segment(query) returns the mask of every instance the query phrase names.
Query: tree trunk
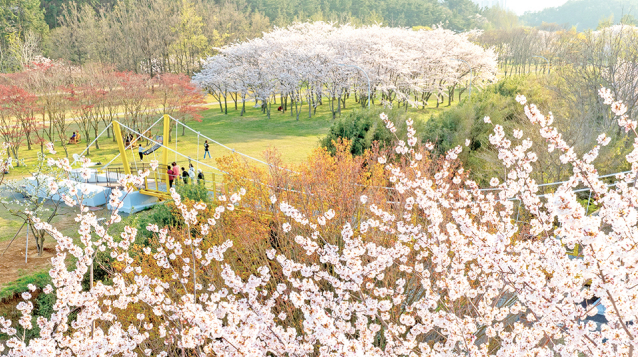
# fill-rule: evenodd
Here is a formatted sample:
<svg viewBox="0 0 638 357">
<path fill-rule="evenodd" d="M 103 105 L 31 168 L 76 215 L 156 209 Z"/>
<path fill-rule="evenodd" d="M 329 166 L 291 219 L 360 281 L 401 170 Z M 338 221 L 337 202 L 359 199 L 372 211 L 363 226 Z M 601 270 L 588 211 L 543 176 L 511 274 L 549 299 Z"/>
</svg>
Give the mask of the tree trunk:
<svg viewBox="0 0 638 357">
<path fill-rule="evenodd" d="M 227 91 L 224 91 L 224 114 L 226 115 L 228 114 L 227 97 Z"/>
<path fill-rule="evenodd" d="M 332 115 L 332 119 L 335 120 L 336 118 L 336 111 L 334 109 L 334 97 L 331 96 L 329 100 L 330 104 L 330 108 Z"/>
<path fill-rule="evenodd" d="M 38 256 L 42 256 L 44 249 L 45 232 L 41 230 L 36 230 L 29 221 L 27 229 L 31 231 L 31 233 L 34 238 L 36 246 L 36 249 Z"/>
<path fill-rule="evenodd" d="M 240 115 L 241 116 L 243 116 L 245 112 L 245 103 L 246 103 L 245 99 L 245 95 L 242 95 L 242 109 Z"/>
<path fill-rule="evenodd" d="M 12 146 L 10 150 L 14 157 L 16 162 L 16 167 L 20 167 L 20 163 L 18 153 L 18 148 L 14 146 Z"/>
<path fill-rule="evenodd" d="M 455 85 L 448 89 L 449 93 L 448 100 L 448 106 L 451 106 L 451 101 L 452 103 L 453 99 L 455 88 L 456 85 Z"/>
<path fill-rule="evenodd" d="M 94 130 L 94 134 L 97 139 L 98 137 L 98 127 L 95 127 Z M 99 149 L 99 140 L 95 140 L 95 148 L 98 149 Z"/>
<path fill-rule="evenodd" d="M 90 155 L 90 137 L 89 133 L 91 132 L 88 130 L 84 130 L 85 138 L 87 143 L 86 148 L 86 154 L 89 155 Z"/>
<path fill-rule="evenodd" d="M 269 119 L 271 118 L 270 113 L 271 113 L 270 108 L 271 110 L 270 105 L 270 101 L 269 99 L 265 105 L 265 108 L 267 112 L 267 118 Z"/>
</svg>

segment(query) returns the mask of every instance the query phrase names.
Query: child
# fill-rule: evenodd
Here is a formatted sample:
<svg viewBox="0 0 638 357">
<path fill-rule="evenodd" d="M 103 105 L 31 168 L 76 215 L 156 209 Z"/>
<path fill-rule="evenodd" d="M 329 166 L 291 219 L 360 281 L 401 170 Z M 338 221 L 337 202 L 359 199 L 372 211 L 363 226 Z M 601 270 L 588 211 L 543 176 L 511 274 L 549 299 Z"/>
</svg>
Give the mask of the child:
<svg viewBox="0 0 638 357">
<path fill-rule="evenodd" d="M 140 157 L 140 161 L 143 161 L 144 155 L 144 150 L 145 152 L 144 147 L 143 149 L 141 142 L 139 145 L 138 152 Z"/>
</svg>

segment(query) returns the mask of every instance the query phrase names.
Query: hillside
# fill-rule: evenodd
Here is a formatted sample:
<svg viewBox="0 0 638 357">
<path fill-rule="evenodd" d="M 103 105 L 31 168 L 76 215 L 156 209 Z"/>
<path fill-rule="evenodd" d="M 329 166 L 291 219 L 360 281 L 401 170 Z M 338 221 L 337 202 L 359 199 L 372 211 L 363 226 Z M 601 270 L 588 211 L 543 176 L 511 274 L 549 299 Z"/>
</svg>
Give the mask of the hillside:
<svg viewBox="0 0 638 357">
<path fill-rule="evenodd" d="M 353 18 L 366 23 L 380 22 L 393 26 L 429 26 L 440 23 L 458 30 L 472 28 L 476 25 L 475 20 L 480 8 L 470 0 L 446 0 L 442 1 L 434 0 L 358 0 L 347 1 L 331 0 L 291 0 L 283 1 L 261 0 L 229 0 L 238 8 L 262 13 L 272 22 L 278 25 L 286 24 L 296 20 L 317 19 L 343 20 Z M 119 0 L 40 0 L 46 21 L 50 28 L 54 28 L 59 25 L 58 18 L 63 12 L 63 8 L 73 2 L 79 5 L 90 4 L 95 10 L 112 8 Z M 193 0 L 192 3 L 223 3 L 215 0 Z"/>
<path fill-rule="evenodd" d="M 571 27 L 574 26 L 580 31 L 587 29 L 596 29 L 600 21 L 607 19 L 612 15 L 614 23 L 618 23 L 625 15 L 638 16 L 638 0 L 570 0 L 561 6 L 545 9 L 541 11 L 532 13 L 526 13 L 520 17 L 523 23 L 530 26 L 538 26 L 544 22 L 549 23 L 567 24 Z"/>
</svg>

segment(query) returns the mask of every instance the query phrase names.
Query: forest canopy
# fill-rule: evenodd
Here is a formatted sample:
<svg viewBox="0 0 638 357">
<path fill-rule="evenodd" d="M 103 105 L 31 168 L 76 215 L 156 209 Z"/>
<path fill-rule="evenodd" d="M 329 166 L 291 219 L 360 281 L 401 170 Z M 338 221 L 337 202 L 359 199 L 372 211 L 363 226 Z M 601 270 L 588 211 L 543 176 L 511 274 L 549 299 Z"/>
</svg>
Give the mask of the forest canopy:
<svg viewBox="0 0 638 357">
<path fill-rule="evenodd" d="M 0 73 L 21 71 L 39 55 L 55 59 L 60 58 L 76 64 L 97 61 L 116 64 L 119 69 L 140 71 L 139 62 L 154 57 L 169 56 L 181 57 L 170 71 L 192 73 L 195 63 L 211 54 L 213 48 L 257 37 L 274 26 L 283 27 L 295 22 L 322 21 L 358 25 L 382 24 L 386 26 L 413 27 L 428 27 L 439 26 L 457 31 L 479 28 L 484 20 L 480 14 L 481 8 L 470 0 L 376 0 L 372 1 L 300 0 L 283 1 L 239 0 L 220 1 L 209 0 L 0 0 Z M 149 73 L 154 68 L 146 68 Z"/>
</svg>

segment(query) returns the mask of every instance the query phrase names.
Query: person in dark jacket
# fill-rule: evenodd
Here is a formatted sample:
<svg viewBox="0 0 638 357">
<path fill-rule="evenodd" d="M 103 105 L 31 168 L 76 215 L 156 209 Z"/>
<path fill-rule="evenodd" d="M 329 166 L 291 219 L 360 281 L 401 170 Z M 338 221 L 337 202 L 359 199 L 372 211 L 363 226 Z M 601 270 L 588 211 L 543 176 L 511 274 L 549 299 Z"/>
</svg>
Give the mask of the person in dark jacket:
<svg viewBox="0 0 638 357">
<path fill-rule="evenodd" d="M 182 170 L 182 174 L 181 175 L 185 184 L 188 184 L 189 174 L 183 166 L 181 169 Z"/>
<path fill-rule="evenodd" d="M 211 158 L 211 155 L 209 151 L 209 145 L 207 139 L 204 144 L 204 150 L 205 150 L 204 154 L 204 158 L 205 160 L 207 153 L 208 155 L 208 157 Z"/>
<path fill-rule="evenodd" d="M 203 173 L 201 169 L 198 169 L 197 180 L 198 178 L 198 184 L 203 185 L 205 184 L 205 178 Z"/>
</svg>

